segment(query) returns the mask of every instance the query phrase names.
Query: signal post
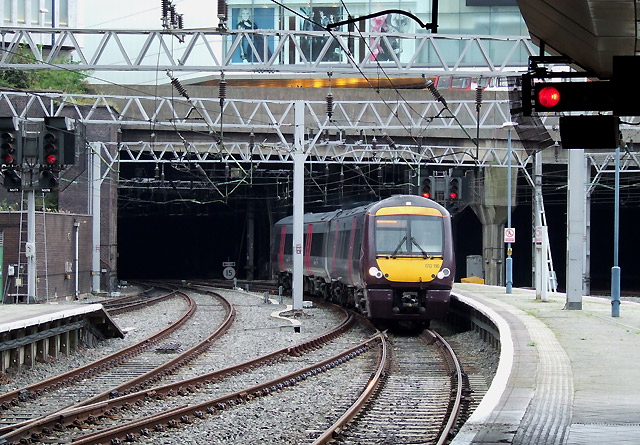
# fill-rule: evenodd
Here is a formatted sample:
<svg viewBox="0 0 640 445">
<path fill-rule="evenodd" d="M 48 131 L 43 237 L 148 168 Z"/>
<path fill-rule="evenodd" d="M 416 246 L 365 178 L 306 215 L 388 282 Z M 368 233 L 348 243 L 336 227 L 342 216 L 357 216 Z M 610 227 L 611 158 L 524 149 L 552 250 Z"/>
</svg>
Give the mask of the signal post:
<svg viewBox="0 0 640 445">
<path fill-rule="evenodd" d="M 71 119 L 62 117 L 45 118 L 44 122 L 38 121 L 21 121 L 17 118 L 2 117 L 0 121 L 0 168 L 4 178 L 3 183 L 9 192 L 27 192 L 27 241 L 25 247 L 25 255 L 27 259 L 27 303 L 36 298 L 36 254 L 35 231 L 35 191 L 51 192 L 57 189 L 59 173 L 65 165 L 75 164 L 75 140 L 74 125 Z"/>
</svg>

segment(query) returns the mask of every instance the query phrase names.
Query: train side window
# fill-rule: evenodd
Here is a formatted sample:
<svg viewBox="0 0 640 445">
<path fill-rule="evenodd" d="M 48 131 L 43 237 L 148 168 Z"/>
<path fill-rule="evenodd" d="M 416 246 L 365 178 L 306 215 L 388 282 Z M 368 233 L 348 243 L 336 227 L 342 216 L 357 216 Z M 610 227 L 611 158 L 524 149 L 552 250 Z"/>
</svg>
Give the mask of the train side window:
<svg viewBox="0 0 640 445">
<path fill-rule="evenodd" d="M 322 256 L 322 252 L 324 241 L 324 233 L 313 233 L 312 236 L 310 254 L 312 256 Z"/>
<path fill-rule="evenodd" d="M 350 232 L 349 230 L 348 230 L 341 231 L 340 249 L 340 253 L 339 257 L 342 259 L 347 259 L 348 257 L 349 248 Z"/>
<path fill-rule="evenodd" d="M 293 250 L 293 234 L 286 234 L 285 237 L 285 243 L 284 254 L 287 255 L 291 255 Z"/>
</svg>

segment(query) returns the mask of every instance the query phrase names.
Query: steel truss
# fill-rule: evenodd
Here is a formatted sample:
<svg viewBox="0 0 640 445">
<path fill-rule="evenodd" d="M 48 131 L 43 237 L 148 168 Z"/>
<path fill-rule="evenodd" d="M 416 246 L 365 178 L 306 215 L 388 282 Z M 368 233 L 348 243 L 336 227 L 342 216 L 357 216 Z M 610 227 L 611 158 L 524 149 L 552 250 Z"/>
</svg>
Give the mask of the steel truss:
<svg viewBox="0 0 640 445">
<path fill-rule="evenodd" d="M 260 72 L 317 73 L 329 70 L 336 74 L 378 74 L 381 65 L 388 76 L 415 76 L 418 69 L 421 74 L 497 77 L 527 70 L 527 57 L 540 52 L 527 36 L 484 36 L 413 33 L 389 33 L 262 30 L 232 30 L 221 32 L 217 29 L 203 30 L 111 30 L 20 28 L 0 27 L 3 51 L 0 60 L 0 69 L 59 69 L 91 71 L 152 71 L 165 70 L 185 72 Z M 382 47 L 392 60 L 377 61 L 371 50 L 377 47 Z M 304 44 L 312 39 L 323 44 L 319 50 L 309 51 Z M 240 62 L 237 55 L 242 44 L 250 53 L 247 61 Z M 60 62 L 59 58 L 71 50 L 74 63 Z M 24 57 L 16 57 L 20 52 L 20 45 L 34 63 L 25 63 Z M 49 52 L 43 52 L 41 43 L 53 41 L 54 45 Z M 397 45 L 405 49 L 399 57 L 394 50 Z M 263 42 L 262 48 L 256 42 Z"/>
<path fill-rule="evenodd" d="M 281 142 L 286 143 L 285 134 L 292 134 L 294 125 L 293 104 L 291 100 L 242 99 L 226 99 L 221 113 L 218 98 L 194 98 L 145 96 L 95 95 L 77 95 L 57 93 L 31 93 L 0 91 L 0 106 L 6 106 L 13 116 L 23 118 L 37 114 L 50 116 L 67 115 L 88 124 L 116 124 L 126 129 L 148 129 L 150 125 L 167 130 L 219 131 L 222 125 L 225 131 L 265 132 L 274 133 Z M 510 119 L 509 100 L 485 100 L 482 105 L 479 120 L 474 101 L 449 99 L 448 104 L 449 110 L 444 110 L 441 103 L 435 100 L 351 101 L 334 101 L 332 120 L 326 116 L 326 101 L 305 101 L 305 127 L 316 131 L 344 131 L 354 135 L 364 131 L 372 132 L 370 136 L 397 133 L 413 138 L 434 136 L 433 132 L 450 131 L 447 136 L 466 137 L 453 116 L 469 131 L 474 130 L 480 121 L 480 130 L 491 130 L 499 128 Z"/>
</svg>

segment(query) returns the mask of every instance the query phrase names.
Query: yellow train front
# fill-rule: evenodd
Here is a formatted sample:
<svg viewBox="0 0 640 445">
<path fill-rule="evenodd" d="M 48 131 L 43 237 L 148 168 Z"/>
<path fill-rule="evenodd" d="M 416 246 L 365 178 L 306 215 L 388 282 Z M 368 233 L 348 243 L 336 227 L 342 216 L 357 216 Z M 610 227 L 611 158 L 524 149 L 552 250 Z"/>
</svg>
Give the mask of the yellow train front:
<svg viewBox="0 0 640 445">
<path fill-rule="evenodd" d="M 425 322 L 429 320 L 443 318 L 448 310 L 450 294 L 455 274 L 455 263 L 450 214 L 444 207 L 431 200 L 416 196 L 401 195 L 388 198 L 373 205 L 366 210 L 362 256 L 363 293 L 366 304 L 366 312 L 369 318 Z"/>
<path fill-rule="evenodd" d="M 455 267 L 450 214 L 444 207 L 426 198 L 410 195 L 399 195 L 356 208 L 325 213 L 304 214 L 304 288 L 306 292 L 349 307 L 355 307 L 372 320 L 405 321 L 427 324 L 429 320 L 443 318 L 448 310 L 450 293 L 455 273 Z M 292 260 L 292 217 L 287 217 L 274 224 L 271 258 L 273 277 L 288 290 L 291 286 Z"/>
</svg>

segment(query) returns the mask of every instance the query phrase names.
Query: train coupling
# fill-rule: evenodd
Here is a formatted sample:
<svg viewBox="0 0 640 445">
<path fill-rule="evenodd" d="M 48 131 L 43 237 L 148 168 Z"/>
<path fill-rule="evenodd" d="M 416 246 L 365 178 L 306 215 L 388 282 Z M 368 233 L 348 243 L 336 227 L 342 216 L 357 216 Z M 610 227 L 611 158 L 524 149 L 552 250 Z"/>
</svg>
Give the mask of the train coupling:
<svg viewBox="0 0 640 445">
<path fill-rule="evenodd" d="M 420 303 L 417 292 L 403 292 L 400 301 L 400 306 L 396 305 L 391 309 L 395 313 L 407 313 L 416 312 L 422 314 L 426 313 L 426 310 Z"/>
</svg>

